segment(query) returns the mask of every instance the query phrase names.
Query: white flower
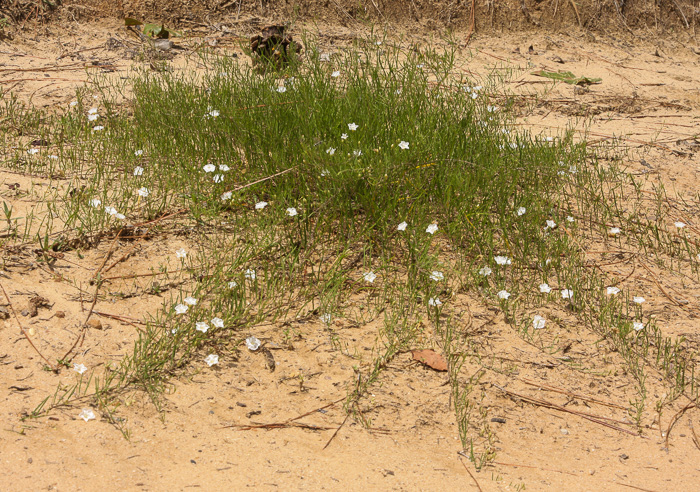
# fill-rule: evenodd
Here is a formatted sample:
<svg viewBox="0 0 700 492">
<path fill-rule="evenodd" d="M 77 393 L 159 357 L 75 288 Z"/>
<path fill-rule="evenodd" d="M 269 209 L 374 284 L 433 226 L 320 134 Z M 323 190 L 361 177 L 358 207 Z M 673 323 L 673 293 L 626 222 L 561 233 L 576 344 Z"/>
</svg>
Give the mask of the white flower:
<svg viewBox="0 0 700 492">
<path fill-rule="evenodd" d="M 674 223 L 674 224 L 676 228 L 681 229 L 685 227 L 687 225 L 684 222 L 678 221 Z"/>
<path fill-rule="evenodd" d="M 634 330 L 639 331 L 643 329 L 644 328 L 644 324 L 641 322 L 634 322 L 633 325 Z"/>
<path fill-rule="evenodd" d="M 372 284 L 377 277 L 377 276 L 374 272 L 370 271 L 371 272 L 365 272 L 363 275 L 363 279 L 368 282 Z"/>
<path fill-rule="evenodd" d="M 88 115 L 88 121 L 92 122 L 97 120 L 99 117 L 99 115 L 97 114 L 90 114 L 92 115 Z"/>
<path fill-rule="evenodd" d="M 268 202 L 262 201 L 255 204 L 255 209 L 257 210 L 261 210 L 265 208 L 268 204 Z"/>
<path fill-rule="evenodd" d="M 478 273 L 483 276 L 487 276 L 491 275 L 492 271 L 489 266 L 485 266 L 481 268 Z"/>
<path fill-rule="evenodd" d="M 551 288 L 547 283 L 543 283 L 539 285 L 539 289 L 541 293 L 550 293 L 552 289 Z"/>
<path fill-rule="evenodd" d="M 633 302 L 637 304 L 641 304 L 645 302 L 645 298 L 639 296 L 635 296 L 634 298 L 633 296 Z"/>
<path fill-rule="evenodd" d="M 139 166 L 135 167 L 133 174 L 135 176 L 140 176 L 143 174 L 144 170 L 144 168 L 143 168 Z"/>
<path fill-rule="evenodd" d="M 222 319 L 217 317 L 211 319 L 211 323 L 214 327 L 222 329 L 224 328 L 224 323 Z"/>
<path fill-rule="evenodd" d="M 114 215 L 115 218 L 120 220 L 124 220 L 126 218 L 124 214 L 120 213 L 118 213 Z"/>
<path fill-rule="evenodd" d="M 566 220 L 571 223 L 575 222 L 575 221 L 574 217 L 570 216 L 567 216 Z"/>
<path fill-rule="evenodd" d="M 88 110 L 88 114 L 92 114 L 90 115 L 96 114 L 98 113 L 98 109 L 93 107 L 94 108 L 92 108 Z"/>
<path fill-rule="evenodd" d="M 175 252 L 175 256 L 177 256 L 179 258 L 187 258 L 187 251 L 185 251 L 185 248 L 181 248 L 176 251 Z"/>
<path fill-rule="evenodd" d="M 574 293 L 573 290 L 568 289 L 564 289 L 562 290 L 561 291 L 561 295 L 563 299 L 569 299 L 573 298 Z"/>
<path fill-rule="evenodd" d="M 178 332 L 178 328 L 174 328 L 171 330 L 171 334 L 174 335 Z"/>
<path fill-rule="evenodd" d="M 247 269 L 245 272 L 245 278 L 252 280 L 255 280 L 256 278 L 256 271 L 252 269 Z"/>
<path fill-rule="evenodd" d="M 296 216 L 298 213 L 296 209 L 297 208 L 291 207 L 286 209 L 286 215 L 291 216 L 289 217 Z"/>
<path fill-rule="evenodd" d="M 398 145 L 401 149 L 406 150 L 409 148 L 409 142 L 403 141 L 401 141 Z"/>
<path fill-rule="evenodd" d="M 53 160 L 57 160 L 60 158 L 56 155 L 49 155 L 48 158 Z"/>
<path fill-rule="evenodd" d="M 330 324 L 332 320 L 332 315 L 328 313 L 324 313 L 326 314 L 321 315 L 319 319 L 325 324 Z"/>
<path fill-rule="evenodd" d="M 280 86 L 275 90 L 279 93 L 283 93 L 287 90 L 285 86 Z"/>
<path fill-rule="evenodd" d="M 188 310 L 188 306 L 184 304 L 177 304 L 174 309 L 176 314 L 183 314 L 187 312 Z"/>
<path fill-rule="evenodd" d="M 438 230 L 438 227 L 436 223 L 431 223 L 426 229 L 426 233 L 433 234 Z"/>
<path fill-rule="evenodd" d="M 525 214 L 526 212 L 526 208 L 524 207 L 519 207 L 516 212 L 518 216 L 521 216 Z"/>
<path fill-rule="evenodd" d="M 431 280 L 436 281 L 440 281 L 444 280 L 444 275 L 442 272 L 438 271 L 432 271 L 430 277 Z"/>
<path fill-rule="evenodd" d="M 251 336 L 246 339 L 246 345 L 249 350 L 254 351 L 258 350 L 261 344 L 260 340 L 254 336 Z"/>
<path fill-rule="evenodd" d="M 539 315 L 535 315 L 533 319 L 533 327 L 536 329 L 541 329 L 545 327 L 546 322 L 545 318 Z"/>
<path fill-rule="evenodd" d="M 513 262 L 512 261 L 511 259 L 505 256 L 495 256 L 494 259 L 498 265 L 509 265 Z"/>
<path fill-rule="evenodd" d="M 325 169 L 323 169 L 320 174 L 321 177 L 325 177 L 329 175 L 329 170 Z"/>
<path fill-rule="evenodd" d="M 341 140 L 342 139 L 344 140 L 348 138 L 348 135 L 345 133 L 344 132 L 341 136 Z"/>
<path fill-rule="evenodd" d="M 104 126 L 99 125 L 94 127 L 93 126 L 93 131 L 102 131 L 104 128 Z"/>
<path fill-rule="evenodd" d="M 218 355 L 214 354 L 209 354 L 204 360 L 205 363 L 210 367 L 219 363 L 219 359 Z"/>
<path fill-rule="evenodd" d="M 31 155 L 34 155 L 40 152 L 40 150 L 36 148 L 32 148 L 27 150 L 27 153 Z"/>
<path fill-rule="evenodd" d="M 330 62 L 330 54 L 328 53 L 321 53 L 319 57 L 319 61 L 324 62 Z"/>
<path fill-rule="evenodd" d="M 502 290 L 497 293 L 497 297 L 500 299 L 502 299 L 506 300 L 509 298 L 511 294 L 505 290 Z"/>
<path fill-rule="evenodd" d="M 77 373 L 82 375 L 83 373 L 87 371 L 87 367 L 83 364 L 81 363 L 79 364 L 74 364 L 73 368 Z"/>
<path fill-rule="evenodd" d="M 216 170 L 216 166 L 214 164 L 208 163 L 203 168 L 204 171 L 208 173 L 214 172 Z"/>
<path fill-rule="evenodd" d="M 208 112 L 207 115 L 208 116 L 215 118 L 217 118 L 220 114 L 221 113 L 217 110 L 212 110 Z"/>
<path fill-rule="evenodd" d="M 232 197 L 232 191 L 226 191 L 228 192 L 224 192 L 221 196 L 221 200 L 223 201 L 230 200 Z"/>
<path fill-rule="evenodd" d="M 555 221 L 551 220 L 547 220 L 546 222 L 546 226 L 553 229 L 556 228 L 557 225 Z"/>
<path fill-rule="evenodd" d="M 150 192 L 149 191 L 146 187 L 143 187 L 137 190 L 138 195 L 145 198 L 146 197 L 148 197 Z"/>
<path fill-rule="evenodd" d="M 407 226 L 407 222 L 403 221 L 397 226 L 397 230 L 399 231 L 403 231 L 406 230 Z"/>
<path fill-rule="evenodd" d="M 442 302 L 438 299 L 440 298 L 430 298 L 428 302 L 429 306 L 434 307 L 438 307 L 442 305 Z"/>
<path fill-rule="evenodd" d="M 617 235 L 621 232 L 620 228 L 616 227 L 611 227 L 609 231 L 609 235 L 613 236 Z"/>
<path fill-rule="evenodd" d="M 118 213 L 116 209 L 114 207 L 110 206 L 105 206 L 105 212 L 110 215 L 115 215 Z"/>
<path fill-rule="evenodd" d="M 230 167 L 228 165 L 224 164 L 220 164 L 219 166 L 219 170 L 223 172 L 226 172 L 230 170 Z"/>
<path fill-rule="evenodd" d="M 134 155 L 138 157 L 139 156 L 143 155 L 143 150 L 136 150 L 134 153 Z"/>
<path fill-rule="evenodd" d="M 224 175 L 222 174 L 216 174 L 215 176 L 214 174 L 213 181 L 216 183 L 221 183 L 224 179 Z"/>
<path fill-rule="evenodd" d="M 197 299 L 191 296 L 189 296 L 184 299 L 183 300 L 184 303 L 188 305 L 193 306 L 197 304 Z"/>
<path fill-rule="evenodd" d="M 236 287 L 237 286 L 237 282 L 233 281 L 229 281 L 228 284 L 229 289 L 232 289 Z"/>
<path fill-rule="evenodd" d="M 474 100 L 478 98 L 478 93 L 474 92 L 471 94 L 471 98 Z"/>
<path fill-rule="evenodd" d="M 360 150 L 356 150 L 352 152 L 355 157 L 358 157 L 362 155 L 362 151 Z"/>
<path fill-rule="evenodd" d="M 327 153 L 332 156 L 336 152 L 336 148 L 332 148 L 332 147 L 326 150 Z"/>
<path fill-rule="evenodd" d="M 340 71 L 333 71 L 331 75 L 331 77 L 334 77 L 335 78 L 340 76 Z"/>
<path fill-rule="evenodd" d="M 403 89 L 400 88 L 396 89 L 395 93 L 396 95 L 400 95 L 402 94 L 402 90 Z"/>
<path fill-rule="evenodd" d="M 488 105 L 486 109 L 487 109 L 487 111 L 492 113 L 498 111 L 498 107 L 494 106 Z"/>
<path fill-rule="evenodd" d="M 95 413 L 94 413 L 92 409 L 83 409 L 79 415 L 79 418 L 82 418 L 86 423 L 90 420 L 96 419 Z"/>
<path fill-rule="evenodd" d="M 358 127 L 358 125 L 354 123 L 349 123 L 348 126 L 349 130 L 354 131 L 356 131 Z"/>
<path fill-rule="evenodd" d="M 72 101 L 68 104 L 72 107 L 76 106 L 78 103 L 78 101 L 74 100 Z"/>
<path fill-rule="evenodd" d="M 572 174 L 576 174 L 577 172 L 577 167 L 572 165 L 572 166 L 569 167 L 569 172 Z"/>
<path fill-rule="evenodd" d="M 617 295 L 620 291 L 620 289 L 616 287 L 612 286 L 613 287 L 607 287 L 607 294 L 610 295 Z"/>
<path fill-rule="evenodd" d="M 198 331 L 202 331 L 200 332 L 205 333 L 208 331 L 209 327 L 209 325 L 205 322 L 197 322 L 196 325 L 196 330 Z"/>
<path fill-rule="evenodd" d="M 101 200 L 97 198 L 90 200 L 90 204 L 91 206 L 96 208 L 100 206 L 102 202 L 101 201 Z"/>
</svg>

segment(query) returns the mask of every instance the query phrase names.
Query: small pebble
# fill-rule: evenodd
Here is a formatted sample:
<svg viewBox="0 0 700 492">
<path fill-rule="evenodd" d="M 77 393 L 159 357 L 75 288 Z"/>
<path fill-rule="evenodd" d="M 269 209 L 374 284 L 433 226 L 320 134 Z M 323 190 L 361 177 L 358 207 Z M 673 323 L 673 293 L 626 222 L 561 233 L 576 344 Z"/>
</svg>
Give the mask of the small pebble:
<svg viewBox="0 0 700 492">
<path fill-rule="evenodd" d="M 90 328 L 101 330 L 103 329 L 103 325 L 99 319 L 91 318 L 93 319 L 88 320 L 87 325 Z"/>
<path fill-rule="evenodd" d="M 568 435 L 569 433 L 570 432 L 566 429 L 560 429 L 560 430 L 563 435 Z"/>
<path fill-rule="evenodd" d="M 506 423 L 506 419 L 505 418 L 495 417 L 491 419 L 491 422 L 499 423 L 504 424 Z"/>
</svg>

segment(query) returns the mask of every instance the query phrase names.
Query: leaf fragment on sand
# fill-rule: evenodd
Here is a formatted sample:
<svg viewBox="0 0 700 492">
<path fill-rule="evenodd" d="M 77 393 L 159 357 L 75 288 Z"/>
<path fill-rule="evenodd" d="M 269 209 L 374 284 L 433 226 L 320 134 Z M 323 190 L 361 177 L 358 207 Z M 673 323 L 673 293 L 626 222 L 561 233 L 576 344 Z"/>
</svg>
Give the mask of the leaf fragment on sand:
<svg viewBox="0 0 700 492">
<path fill-rule="evenodd" d="M 437 371 L 443 372 L 447 371 L 447 363 L 443 355 L 437 353 L 433 350 L 429 349 L 423 350 L 413 350 L 411 351 L 413 359 Z"/>
</svg>

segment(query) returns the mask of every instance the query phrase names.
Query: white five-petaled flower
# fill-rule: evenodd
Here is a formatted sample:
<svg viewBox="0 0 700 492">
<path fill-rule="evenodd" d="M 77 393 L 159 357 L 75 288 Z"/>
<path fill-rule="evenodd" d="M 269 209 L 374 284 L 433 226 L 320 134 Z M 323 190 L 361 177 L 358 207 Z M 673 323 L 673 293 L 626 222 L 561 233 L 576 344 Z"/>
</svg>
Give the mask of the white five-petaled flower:
<svg viewBox="0 0 700 492">
<path fill-rule="evenodd" d="M 207 116 L 211 117 L 216 118 L 220 115 L 220 112 L 217 110 L 212 110 L 207 113 Z"/>
<path fill-rule="evenodd" d="M 79 415 L 79 418 L 82 418 L 86 423 L 90 420 L 96 419 L 96 415 L 92 409 L 83 409 Z"/>
<path fill-rule="evenodd" d="M 188 306 L 184 304 L 177 304 L 174 309 L 176 314 L 183 314 L 187 312 L 188 310 Z"/>
<path fill-rule="evenodd" d="M 216 170 L 216 166 L 214 164 L 208 163 L 203 168 L 204 171 L 208 173 L 214 172 Z"/>
<path fill-rule="evenodd" d="M 144 198 L 149 196 L 150 192 L 149 191 L 146 187 L 143 187 L 139 189 L 138 188 L 137 192 L 139 196 L 144 197 Z"/>
<path fill-rule="evenodd" d="M 409 149 L 409 142 L 405 141 L 401 141 L 398 145 L 401 149 L 405 150 Z"/>
<path fill-rule="evenodd" d="M 275 90 L 279 93 L 283 93 L 287 90 L 285 86 L 280 86 Z"/>
<path fill-rule="evenodd" d="M 214 327 L 222 329 L 224 328 L 224 323 L 222 319 L 217 317 L 215 317 L 211 319 L 211 323 Z"/>
<path fill-rule="evenodd" d="M 48 158 L 53 160 L 57 160 L 60 158 L 56 155 L 49 155 Z"/>
<path fill-rule="evenodd" d="M 535 315 L 533 318 L 533 327 L 536 329 L 540 329 L 544 328 L 546 323 L 546 319 L 543 317 L 539 315 Z"/>
<path fill-rule="evenodd" d="M 101 204 L 102 203 L 100 199 L 96 198 L 95 198 L 90 201 L 90 205 L 93 207 L 98 208 Z"/>
<path fill-rule="evenodd" d="M 358 157 L 362 155 L 362 151 L 360 150 L 354 150 L 353 152 L 353 156 Z"/>
<path fill-rule="evenodd" d="M 516 212 L 517 215 L 520 216 L 524 215 L 526 212 L 526 208 L 524 207 L 519 207 Z"/>
<path fill-rule="evenodd" d="M 497 293 L 497 297 L 500 299 L 507 300 L 510 296 L 511 295 L 508 291 L 504 290 L 502 290 Z"/>
<path fill-rule="evenodd" d="M 238 285 L 236 281 L 231 281 L 227 283 L 229 284 L 228 285 L 229 289 L 233 289 L 234 288 Z"/>
<path fill-rule="evenodd" d="M 324 169 L 320 172 L 320 176 L 323 177 L 325 177 L 329 175 L 330 173 L 328 169 Z"/>
<path fill-rule="evenodd" d="M 403 221 L 397 226 L 397 230 L 400 231 L 405 231 L 407 227 L 407 222 Z"/>
<path fill-rule="evenodd" d="M 345 133 L 344 132 L 341 136 L 341 140 L 342 139 L 344 140 L 348 138 L 348 135 Z"/>
<path fill-rule="evenodd" d="M 196 330 L 198 331 L 202 331 L 200 332 L 205 333 L 208 331 L 209 327 L 209 325 L 205 322 L 197 322 L 196 325 Z"/>
<path fill-rule="evenodd" d="M 187 254 L 186 250 L 184 248 L 180 248 L 180 249 L 176 251 L 176 254 L 177 258 L 183 259 L 186 258 Z"/>
<path fill-rule="evenodd" d="M 93 126 L 93 131 L 100 131 L 104 130 L 104 126 L 99 125 L 94 127 Z"/>
<path fill-rule="evenodd" d="M 615 295 L 619 294 L 620 290 L 618 287 L 612 286 L 611 287 L 607 287 L 607 294 L 610 295 Z"/>
<path fill-rule="evenodd" d="M 426 229 L 426 233 L 433 234 L 438 231 L 438 225 L 435 223 L 431 223 Z"/>
<path fill-rule="evenodd" d="M 213 179 L 214 183 L 221 183 L 224 179 L 224 175 L 222 174 L 217 174 L 213 176 Z"/>
<path fill-rule="evenodd" d="M 332 147 L 326 150 L 327 153 L 332 156 L 336 152 L 336 148 L 332 148 Z"/>
<path fill-rule="evenodd" d="M 140 176 L 143 174 L 144 170 L 144 168 L 140 166 L 136 166 L 133 173 L 134 176 Z"/>
<path fill-rule="evenodd" d="M 99 117 L 99 115 L 97 114 L 92 114 L 88 115 L 88 121 L 92 122 L 97 120 Z"/>
<path fill-rule="evenodd" d="M 88 110 L 88 114 L 96 114 L 98 113 L 98 109 L 93 107 L 94 108 L 92 108 Z"/>
<path fill-rule="evenodd" d="M 491 275 L 492 271 L 489 266 L 485 266 L 481 268 L 478 273 L 483 276 L 487 276 Z"/>
<path fill-rule="evenodd" d="M 191 296 L 188 296 L 182 301 L 186 304 L 192 306 L 196 305 L 198 301 L 197 300 L 197 299 Z"/>
<path fill-rule="evenodd" d="M 251 336 L 246 339 L 246 345 L 249 350 L 253 351 L 257 351 L 259 348 L 261 344 L 260 340 L 255 336 Z"/>
<path fill-rule="evenodd" d="M 326 313 L 322 315 L 321 315 L 319 319 L 325 324 L 330 324 L 332 320 L 332 316 L 330 313 Z"/>
<path fill-rule="evenodd" d="M 331 77 L 334 77 L 335 78 L 340 76 L 340 71 L 333 71 L 331 75 Z"/>
<path fill-rule="evenodd" d="M 430 277 L 431 280 L 436 281 L 440 281 L 444 280 L 444 275 L 442 272 L 438 271 L 432 271 Z"/>
<path fill-rule="evenodd" d="M 566 220 L 571 223 L 575 222 L 575 218 L 572 216 L 567 216 Z"/>
<path fill-rule="evenodd" d="M 611 227 L 609 231 L 609 235 L 614 236 L 620 234 L 621 230 L 620 228 L 616 227 Z"/>
<path fill-rule="evenodd" d="M 138 157 L 138 156 L 142 156 L 143 154 L 143 150 L 139 150 L 141 149 L 134 151 L 134 155 Z"/>
<path fill-rule="evenodd" d="M 633 324 L 633 328 L 635 331 L 639 331 L 643 329 L 644 328 L 644 324 L 641 322 L 634 322 Z"/>
<path fill-rule="evenodd" d="M 513 262 L 512 261 L 511 259 L 505 256 L 495 256 L 494 258 L 495 262 L 499 265 L 509 265 Z"/>
<path fill-rule="evenodd" d="M 70 108 L 71 107 L 73 107 L 77 105 L 78 103 L 78 101 L 74 100 L 69 103 Z"/>
<path fill-rule="evenodd" d="M 123 220 L 126 218 L 124 214 L 120 213 L 113 214 L 116 219 Z"/>
<path fill-rule="evenodd" d="M 295 207 L 288 207 L 285 214 L 291 217 L 296 216 L 298 213 Z"/>
<path fill-rule="evenodd" d="M 35 154 L 39 153 L 39 149 L 35 148 L 31 148 L 27 150 L 27 153 L 31 155 L 35 155 Z"/>
<path fill-rule="evenodd" d="M 219 170 L 223 172 L 226 172 L 230 170 L 230 167 L 228 165 L 224 164 L 219 164 Z"/>
<path fill-rule="evenodd" d="M 219 363 L 219 356 L 215 354 L 209 354 L 204 360 L 205 363 L 210 367 Z"/>
<path fill-rule="evenodd" d="M 77 373 L 82 375 L 83 373 L 87 371 L 87 367 L 83 364 L 82 363 L 78 364 L 76 362 L 73 367 L 74 371 L 78 372 Z"/>
<path fill-rule="evenodd" d="M 541 293 L 550 293 L 552 289 L 551 288 L 547 283 L 543 283 L 539 285 L 539 289 Z"/>
<path fill-rule="evenodd" d="M 442 305 L 442 303 L 439 298 L 430 298 L 428 302 L 429 306 L 434 307 L 438 307 Z"/>
<path fill-rule="evenodd" d="M 257 210 L 261 210 L 265 208 L 268 204 L 268 202 L 262 201 L 255 204 L 255 209 Z"/>
<path fill-rule="evenodd" d="M 634 297 L 633 298 L 633 302 L 637 304 L 641 304 L 645 302 L 645 298 L 644 298 L 640 296 L 636 296 Z"/>
<path fill-rule="evenodd" d="M 359 126 L 358 125 L 354 123 L 349 123 L 348 126 L 349 130 L 354 131 L 356 131 Z"/>
<path fill-rule="evenodd" d="M 322 62 L 330 62 L 330 54 L 328 53 L 321 53 L 319 56 L 319 61 Z"/>
<path fill-rule="evenodd" d="M 546 223 L 546 228 L 550 228 L 552 229 L 556 228 L 557 225 L 555 221 L 551 220 L 547 220 Z"/>
<path fill-rule="evenodd" d="M 110 215 L 114 216 L 118 214 L 117 210 L 114 207 L 110 206 L 105 206 L 105 212 Z"/>
<path fill-rule="evenodd" d="M 369 272 L 365 272 L 363 275 L 363 278 L 366 282 L 373 283 L 377 277 L 377 276 L 374 272 L 370 271 Z"/>
<path fill-rule="evenodd" d="M 563 299 L 572 299 L 574 294 L 573 290 L 568 289 L 565 289 L 561 290 L 561 295 Z"/>
<path fill-rule="evenodd" d="M 250 280 L 255 280 L 256 278 L 256 271 L 252 269 L 247 269 L 245 272 L 245 278 L 249 279 Z"/>
<path fill-rule="evenodd" d="M 221 196 L 221 200 L 223 201 L 230 200 L 232 197 L 232 191 L 226 191 L 228 192 L 224 192 Z"/>
<path fill-rule="evenodd" d="M 684 222 L 678 221 L 674 223 L 674 224 L 676 228 L 681 229 L 685 227 L 687 225 Z"/>
</svg>

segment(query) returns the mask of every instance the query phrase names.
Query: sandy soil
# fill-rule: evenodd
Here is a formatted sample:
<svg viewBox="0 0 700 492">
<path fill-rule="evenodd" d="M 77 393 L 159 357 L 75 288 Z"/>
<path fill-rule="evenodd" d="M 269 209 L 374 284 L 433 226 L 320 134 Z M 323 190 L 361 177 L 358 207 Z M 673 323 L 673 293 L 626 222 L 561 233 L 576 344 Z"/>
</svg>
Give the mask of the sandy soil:
<svg viewBox="0 0 700 492">
<path fill-rule="evenodd" d="M 484 353 L 495 356 L 477 387 L 489 412 L 483 433 L 493 433 L 498 453 L 495 462 L 477 472 L 461 451 L 446 375 L 417 364 L 408 353 L 393 359 L 361 407 L 367 426 L 343 411 L 342 400 L 354 383 L 357 360 L 335 349 L 323 324 L 315 318 L 250 328 L 250 333 L 267 342 L 277 367 L 270 373 L 264 355 L 243 349 L 213 368 L 197 369 L 172 384 L 161 415 L 139 392 L 131 395 L 119 413 L 131 433 L 128 441 L 96 407 L 97 420 L 83 422 L 79 405 L 53 411 L 48 418 L 21 420 L 60 385 L 73 383 L 79 375 L 67 368 L 56 374 L 42 370 L 43 362 L 18 330 L 18 320 L 43 354 L 53 361 L 69 351 L 78 338 L 95 293 L 90 278 L 109 254 L 110 279 L 94 307 L 100 326 L 89 327 L 73 361 L 97 368 L 129 351 L 148 312 L 155 312 L 170 294 L 149 292 L 152 277 L 124 278 L 164 262 L 176 263 L 175 250 L 190 246 L 186 237 L 166 237 L 136 243 L 107 241 L 83 253 L 65 252 L 50 268 L 28 247 L 5 248 L 0 280 L 17 315 L 0 323 L 0 393 L 3 428 L 0 439 L 0 490 L 182 490 L 194 488 L 242 489 L 429 490 L 694 490 L 700 482 L 700 411 L 679 400 L 659 414 L 652 408 L 664 389 L 651 373 L 643 436 L 629 434 L 564 411 L 586 412 L 633 432 L 627 411 L 634 392 L 624 374 L 618 374 L 615 356 L 565 321 L 557 328 L 564 339 L 577 340 L 567 353 L 581 361 L 582 372 L 522 341 L 499 313 L 480 299 L 462 295 L 453 300 L 470 309 L 470 329 Z M 595 39 L 589 34 L 562 35 L 529 33 L 474 37 L 459 53 L 464 74 L 480 77 L 506 67 L 512 72 L 507 82 L 521 108 L 520 123 L 534 131 L 556 134 L 573 127 L 592 144 L 603 147 L 615 138 L 630 150 L 624 163 L 633 172 L 692 196 L 700 183 L 700 55 L 668 40 Z M 140 45 L 116 21 L 96 24 L 49 25 L 0 45 L 0 85 L 41 107 L 65 107 L 94 72 L 125 77 L 135 65 L 148 66 L 136 56 Z M 682 336 L 700 347 L 698 286 L 673 276 L 663 276 L 663 291 L 650 272 L 639 270 L 627 283 L 644 296 L 667 335 Z M 22 214 L 32 209 L 42 214 L 44 189 L 64 182 L 0 170 L 0 194 Z M 190 30 L 172 64 L 177 70 L 200 43 L 235 52 L 237 36 L 250 35 L 260 24 L 240 22 L 225 30 Z M 342 344 L 369 355 L 374 349 L 373 325 L 360 326 L 340 318 L 332 325 Z M 569 71 L 604 80 L 580 95 L 572 86 L 530 75 L 538 69 Z M 346 27 L 326 26 L 318 35 L 329 52 L 359 34 Z M 46 297 L 51 307 L 40 307 L 36 317 L 21 314 L 35 295 Z M 692 226 L 700 224 L 696 201 L 691 201 L 685 220 Z M 429 32 L 403 33 L 403 41 L 429 42 Z M 624 277 L 635 265 L 619 264 L 608 268 L 610 274 Z M 669 288 L 690 302 L 679 306 L 665 295 Z M 680 415 L 667 442 L 665 435 L 675 414 Z M 474 374 L 481 366 L 471 360 L 465 371 Z M 250 428 L 259 424 L 282 424 L 273 428 Z"/>
</svg>

